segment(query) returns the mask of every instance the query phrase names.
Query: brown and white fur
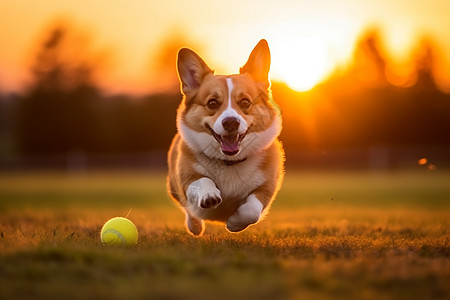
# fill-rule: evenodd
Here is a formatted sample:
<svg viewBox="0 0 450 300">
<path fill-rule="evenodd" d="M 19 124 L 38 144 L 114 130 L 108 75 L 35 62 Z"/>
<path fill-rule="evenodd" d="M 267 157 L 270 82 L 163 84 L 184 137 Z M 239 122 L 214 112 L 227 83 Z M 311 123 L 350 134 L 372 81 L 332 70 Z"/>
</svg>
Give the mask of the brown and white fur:
<svg viewBox="0 0 450 300">
<path fill-rule="evenodd" d="M 229 231 L 238 232 L 259 221 L 267 212 L 280 187 L 284 174 L 284 152 L 281 144 L 277 138 L 282 128 L 281 116 L 279 111 L 271 98 L 270 85 L 268 74 L 270 67 L 270 52 L 266 40 L 261 40 L 253 50 L 247 62 L 240 70 L 240 74 L 230 75 L 216 75 L 194 51 L 184 48 L 179 51 L 177 63 L 183 98 L 177 112 L 177 133 L 174 138 L 168 154 L 169 171 L 167 181 L 169 195 L 185 213 L 187 231 L 194 235 L 202 235 L 204 231 L 204 220 L 224 222 Z"/>
</svg>

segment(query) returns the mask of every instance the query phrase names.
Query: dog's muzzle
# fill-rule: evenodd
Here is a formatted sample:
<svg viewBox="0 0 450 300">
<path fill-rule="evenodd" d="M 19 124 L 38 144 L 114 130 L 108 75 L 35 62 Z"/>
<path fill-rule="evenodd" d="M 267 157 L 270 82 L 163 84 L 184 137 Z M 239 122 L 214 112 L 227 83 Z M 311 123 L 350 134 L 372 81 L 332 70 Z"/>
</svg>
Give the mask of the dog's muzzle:
<svg viewBox="0 0 450 300">
<path fill-rule="evenodd" d="M 233 156 L 239 153 L 240 149 L 240 145 L 242 141 L 245 137 L 248 131 L 248 130 L 242 134 L 237 134 L 237 128 L 239 127 L 239 123 L 233 122 L 226 119 L 222 122 L 224 127 L 228 134 L 222 135 L 217 134 L 207 123 L 206 126 L 213 136 L 220 144 L 222 153 L 228 156 Z"/>
</svg>

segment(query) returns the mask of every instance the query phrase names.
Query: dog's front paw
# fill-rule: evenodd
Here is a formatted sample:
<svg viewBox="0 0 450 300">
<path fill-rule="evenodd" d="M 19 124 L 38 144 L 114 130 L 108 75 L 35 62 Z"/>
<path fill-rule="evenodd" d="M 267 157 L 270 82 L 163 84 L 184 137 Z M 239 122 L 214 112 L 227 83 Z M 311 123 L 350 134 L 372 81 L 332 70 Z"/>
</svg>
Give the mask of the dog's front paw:
<svg viewBox="0 0 450 300">
<path fill-rule="evenodd" d="M 197 206 L 203 209 L 210 209 L 218 207 L 222 202 L 221 194 L 219 188 L 218 190 L 214 183 L 211 179 L 205 177 L 195 181 L 190 184 L 188 188 L 187 193 L 188 202 L 195 206 Z"/>
<path fill-rule="evenodd" d="M 215 208 L 221 204 L 222 200 L 221 195 L 220 197 L 220 192 L 217 188 L 218 193 L 209 193 L 203 196 L 199 203 L 200 207 L 204 209 L 206 209 Z"/>
<path fill-rule="evenodd" d="M 247 199 L 245 203 L 241 205 L 233 215 L 229 217 L 226 223 L 227 229 L 231 232 L 238 232 L 246 229 L 249 225 L 257 223 L 259 220 L 262 212 L 263 206 L 259 200 L 252 194 Z"/>
</svg>

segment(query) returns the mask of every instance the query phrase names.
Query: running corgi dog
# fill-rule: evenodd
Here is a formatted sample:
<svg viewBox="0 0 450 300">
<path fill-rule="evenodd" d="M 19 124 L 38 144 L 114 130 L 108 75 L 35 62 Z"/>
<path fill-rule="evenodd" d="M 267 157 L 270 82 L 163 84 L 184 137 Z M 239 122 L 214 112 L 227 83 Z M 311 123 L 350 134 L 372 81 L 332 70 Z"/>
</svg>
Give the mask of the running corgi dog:
<svg viewBox="0 0 450 300">
<path fill-rule="evenodd" d="M 204 220 L 223 222 L 230 232 L 239 232 L 256 223 L 266 215 L 281 185 L 284 175 L 284 151 L 278 137 L 282 128 L 281 113 L 271 97 L 269 76 L 270 62 L 270 51 L 266 40 L 261 40 L 252 51 L 246 64 L 241 68 L 239 74 L 229 75 L 215 75 L 199 55 L 185 47 L 178 51 L 177 66 L 183 98 L 177 112 L 177 133 L 173 139 L 168 155 L 168 169 L 167 186 L 170 197 L 185 212 L 185 222 L 188 232 L 196 236 L 202 235 L 205 229 Z"/>
</svg>

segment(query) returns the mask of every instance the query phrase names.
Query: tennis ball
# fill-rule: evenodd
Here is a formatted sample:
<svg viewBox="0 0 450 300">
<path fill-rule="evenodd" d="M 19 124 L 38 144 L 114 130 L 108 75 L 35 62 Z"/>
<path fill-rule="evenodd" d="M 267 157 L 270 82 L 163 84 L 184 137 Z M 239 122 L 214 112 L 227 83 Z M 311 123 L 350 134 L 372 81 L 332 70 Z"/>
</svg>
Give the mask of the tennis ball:
<svg viewBox="0 0 450 300">
<path fill-rule="evenodd" d="M 102 227 L 100 236 L 102 243 L 109 245 L 133 245 L 137 243 L 138 237 L 138 232 L 133 222 L 126 218 L 122 217 L 116 217 L 107 221 Z"/>
</svg>

